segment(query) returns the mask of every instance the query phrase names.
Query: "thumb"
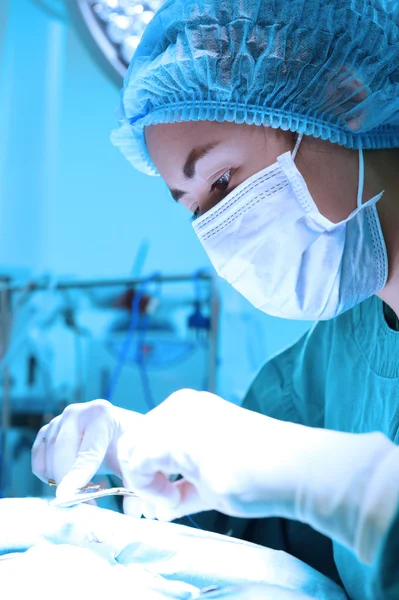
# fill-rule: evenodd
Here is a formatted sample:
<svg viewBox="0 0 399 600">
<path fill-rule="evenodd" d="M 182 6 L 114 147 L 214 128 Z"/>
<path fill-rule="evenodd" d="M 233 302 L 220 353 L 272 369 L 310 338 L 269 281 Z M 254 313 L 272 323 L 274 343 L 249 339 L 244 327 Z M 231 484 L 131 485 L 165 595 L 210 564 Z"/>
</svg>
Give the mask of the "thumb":
<svg viewBox="0 0 399 600">
<path fill-rule="evenodd" d="M 180 497 L 180 503 L 174 506 L 169 503 L 162 502 L 157 502 L 153 508 L 153 514 L 150 514 L 150 518 L 156 518 L 162 521 L 172 521 L 188 515 L 199 513 L 205 510 L 209 510 L 214 507 L 206 503 L 201 497 L 196 486 L 189 482 L 183 479 L 174 483 L 175 488 L 178 489 Z M 148 517 L 148 511 L 146 507 L 143 507 L 144 514 Z"/>
<path fill-rule="evenodd" d="M 58 486 L 56 492 L 57 498 L 62 499 L 74 494 L 83 487 L 88 484 L 100 468 L 112 439 L 113 430 L 112 425 L 108 422 L 95 422 L 89 424 L 84 432 L 77 454 L 75 461 L 70 470 L 64 477 Z"/>
<path fill-rule="evenodd" d="M 188 482 L 182 480 L 177 483 L 184 485 L 180 485 L 181 502 L 177 505 L 171 504 L 168 500 L 158 498 L 152 501 L 141 499 L 140 509 L 144 517 L 148 519 L 156 519 L 160 521 L 173 521 L 182 517 L 211 509 L 200 497 L 195 487 Z"/>
<path fill-rule="evenodd" d="M 141 518 L 143 511 L 143 503 L 141 499 L 137 497 L 125 496 L 123 499 L 123 510 L 124 514 L 133 517 L 137 518 Z"/>
</svg>

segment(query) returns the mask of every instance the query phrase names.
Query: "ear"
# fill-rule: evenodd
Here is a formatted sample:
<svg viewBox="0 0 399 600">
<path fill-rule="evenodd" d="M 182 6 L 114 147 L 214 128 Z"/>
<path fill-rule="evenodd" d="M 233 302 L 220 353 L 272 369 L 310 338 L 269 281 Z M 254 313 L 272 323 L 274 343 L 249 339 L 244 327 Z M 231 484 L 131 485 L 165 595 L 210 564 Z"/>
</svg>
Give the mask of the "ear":
<svg viewBox="0 0 399 600">
<path fill-rule="evenodd" d="M 348 102 L 348 110 L 351 104 L 353 109 L 358 109 L 353 116 L 348 115 L 347 124 L 348 128 L 353 131 L 357 131 L 360 129 L 366 118 L 365 112 L 360 107 L 361 103 L 366 100 L 369 94 L 368 90 L 362 81 L 355 76 L 345 83 L 345 91 L 350 94 L 350 99 Z"/>
<path fill-rule="evenodd" d="M 354 132 L 359 131 L 366 120 L 366 112 L 362 105 L 369 95 L 370 91 L 368 87 L 354 70 L 344 66 L 339 73 L 332 78 L 326 89 L 326 101 L 323 108 L 328 111 L 341 116 L 341 122 L 349 129 Z"/>
</svg>

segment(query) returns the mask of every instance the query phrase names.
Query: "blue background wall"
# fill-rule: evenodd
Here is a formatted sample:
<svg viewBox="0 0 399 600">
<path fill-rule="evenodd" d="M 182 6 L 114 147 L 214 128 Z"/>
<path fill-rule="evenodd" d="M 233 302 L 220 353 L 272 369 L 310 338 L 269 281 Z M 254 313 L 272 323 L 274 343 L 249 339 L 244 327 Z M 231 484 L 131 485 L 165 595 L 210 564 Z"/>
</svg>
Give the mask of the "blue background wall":
<svg viewBox="0 0 399 600">
<path fill-rule="evenodd" d="M 114 110 L 118 102 L 118 90 L 88 53 L 72 24 L 53 18 L 31 0 L 0 0 L 0 268 L 27 269 L 34 274 L 49 271 L 61 276 L 71 275 L 82 277 L 129 275 L 140 244 L 147 238 L 151 244 L 143 273 L 159 270 L 169 273 L 187 273 L 210 265 L 192 230 L 187 212 L 170 199 L 161 180 L 136 173 L 109 141 L 109 133 L 115 125 Z M 252 376 L 265 359 L 296 339 L 309 326 L 304 323 L 282 321 L 259 313 L 235 292 L 222 283 L 221 290 L 223 304 L 221 338 L 220 394 L 236 401 L 241 398 Z"/>
</svg>

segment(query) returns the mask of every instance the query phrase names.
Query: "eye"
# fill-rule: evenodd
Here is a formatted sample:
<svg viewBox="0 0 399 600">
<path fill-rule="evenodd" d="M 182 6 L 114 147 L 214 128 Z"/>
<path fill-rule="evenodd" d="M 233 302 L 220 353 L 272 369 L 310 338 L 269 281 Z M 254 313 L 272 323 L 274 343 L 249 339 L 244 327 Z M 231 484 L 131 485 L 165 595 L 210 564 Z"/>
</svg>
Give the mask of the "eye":
<svg viewBox="0 0 399 600">
<path fill-rule="evenodd" d="M 230 183 L 231 177 L 231 170 L 229 170 L 221 176 L 217 181 L 213 183 L 211 187 L 210 192 L 211 193 L 215 191 L 226 191 Z"/>
<path fill-rule="evenodd" d="M 227 190 L 231 181 L 232 175 L 232 168 L 223 174 L 219 179 L 212 184 L 210 189 L 209 194 L 216 192 L 217 194 L 217 199 L 215 196 L 212 203 L 207 202 L 208 206 L 200 206 L 195 209 L 190 220 L 193 222 L 213 206 L 219 202 L 223 196 L 223 192 Z"/>
</svg>

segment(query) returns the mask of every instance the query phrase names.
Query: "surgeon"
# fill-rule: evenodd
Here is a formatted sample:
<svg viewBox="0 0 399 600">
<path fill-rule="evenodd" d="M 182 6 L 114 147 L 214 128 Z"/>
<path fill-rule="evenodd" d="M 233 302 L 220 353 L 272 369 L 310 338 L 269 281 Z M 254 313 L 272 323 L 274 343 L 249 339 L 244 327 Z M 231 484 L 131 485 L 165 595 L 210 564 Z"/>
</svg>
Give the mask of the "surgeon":
<svg viewBox="0 0 399 600">
<path fill-rule="evenodd" d="M 261 369 L 240 408 L 209 394 L 182 389 L 145 416 L 118 409 L 103 401 L 71 406 L 40 432 L 33 448 L 33 470 L 42 480 L 56 479 L 60 497 L 86 484 L 99 468 L 117 474 L 140 496 L 144 515 L 168 520 L 216 508 L 219 531 L 290 552 L 342 583 L 350 599 L 399 598 L 399 570 L 396 563 L 399 541 L 399 320 L 399 10 L 395 1 L 372 0 L 167 0 L 148 26 L 130 66 L 121 95 L 120 126 L 111 138 L 135 168 L 150 175 L 161 175 L 175 200 L 192 212 L 194 230 L 218 273 L 260 310 L 282 318 L 314 320 L 312 331 Z M 178 474 L 183 477 L 172 483 L 168 477 Z"/>
</svg>

